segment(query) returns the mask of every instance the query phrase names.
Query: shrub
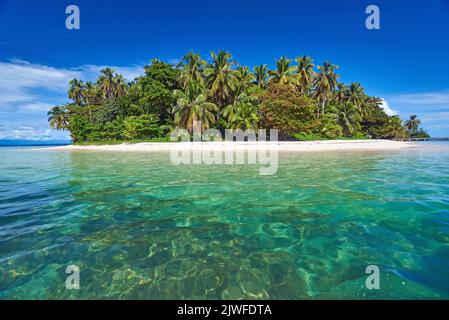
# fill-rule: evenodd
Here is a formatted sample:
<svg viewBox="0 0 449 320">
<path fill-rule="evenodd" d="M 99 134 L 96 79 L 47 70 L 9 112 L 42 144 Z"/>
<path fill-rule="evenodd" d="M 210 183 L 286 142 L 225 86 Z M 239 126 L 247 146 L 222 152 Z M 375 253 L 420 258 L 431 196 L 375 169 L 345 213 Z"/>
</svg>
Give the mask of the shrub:
<svg viewBox="0 0 449 320">
<path fill-rule="evenodd" d="M 161 134 L 160 129 L 158 124 L 159 120 L 158 116 L 153 114 L 146 114 L 139 116 L 131 116 L 124 119 L 124 129 L 123 134 L 126 138 L 131 139 L 140 139 L 157 137 Z"/>
<path fill-rule="evenodd" d="M 319 123 L 315 115 L 315 108 L 316 102 L 312 99 L 303 95 L 292 86 L 282 85 L 271 85 L 265 93 L 261 97 L 260 113 L 261 117 L 262 125 L 269 128 L 275 128 L 281 131 L 281 134 L 293 134 L 300 132 L 313 130 Z"/>
</svg>

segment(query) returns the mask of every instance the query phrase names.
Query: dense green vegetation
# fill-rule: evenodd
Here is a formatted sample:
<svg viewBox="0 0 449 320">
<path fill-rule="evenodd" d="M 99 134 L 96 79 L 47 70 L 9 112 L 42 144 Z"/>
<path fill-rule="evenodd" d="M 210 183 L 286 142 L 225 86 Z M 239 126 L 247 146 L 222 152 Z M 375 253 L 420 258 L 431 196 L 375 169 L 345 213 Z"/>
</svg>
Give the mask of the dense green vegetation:
<svg viewBox="0 0 449 320">
<path fill-rule="evenodd" d="M 226 128 L 240 129 L 279 128 L 281 139 L 295 138 L 300 140 L 350 138 L 387 138 L 428 137 L 427 133 L 420 128 L 420 120 L 414 115 L 404 123 L 398 116 L 388 116 L 381 107 L 382 102 L 379 98 L 368 96 L 359 83 L 344 84 L 339 82 L 338 67 L 328 62 L 316 68 L 311 58 L 304 56 L 293 60 L 283 57 L 276 61 L 276 70 L 269 70 L 267 65 L 255 66 L 252 73 L 248 67 L 239 65 L 228 52 L 221 51 L 212 55 L 209 63 L 194 53 L 188 53 L 177 66 L 153 59 L 150 65 L 144 67 L 144 74 L 128 84 L 122 75 L 109 68 L 103 69 L 95 83 L 74 79 L 70 81 L 68 95 L 72 102 L 62 106 L 56 106 L 48 113 L 50 125 L 57 130 L 69 130 L 73 141 L 77 143 L 99 143 L 119 141 L 167 141 L 167 137 L 173 128 L 185 128 L 191 132 L 193 121 L 202 120 L 202 129 L 215 128 L 222 130 Z"/>
</svg>

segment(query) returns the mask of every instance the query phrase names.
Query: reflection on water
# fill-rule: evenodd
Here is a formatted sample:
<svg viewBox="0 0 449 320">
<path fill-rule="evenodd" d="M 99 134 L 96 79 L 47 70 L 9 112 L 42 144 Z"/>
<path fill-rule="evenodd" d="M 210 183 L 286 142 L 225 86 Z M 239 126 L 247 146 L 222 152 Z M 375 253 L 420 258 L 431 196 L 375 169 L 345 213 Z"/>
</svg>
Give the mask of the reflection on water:
<svg viewBox="0 0 449 320">
<path fill-rule="evenodd" d="M 29 149 L 4 148 L 0 150 L 0 298 L 61 298 L 215 299 L 386 298 L 449 298 L 449 144 L 427 144 L 420 149 L 394 152 L 282 153 L 279 159 L 279 169 L 276 176 L 259 176 L 259 167 L 252 165 L 171 165 L 168 153 L 121 153 L 33 151 Z M 65 268 L 72 263 L 80 267 L 81 273 L 81 289 L 76 291 L 65 289 Z M 381 290 L 367 290 L 365 268 L 371 264 L 379 265 L 381 272 Z"/>
</svg>

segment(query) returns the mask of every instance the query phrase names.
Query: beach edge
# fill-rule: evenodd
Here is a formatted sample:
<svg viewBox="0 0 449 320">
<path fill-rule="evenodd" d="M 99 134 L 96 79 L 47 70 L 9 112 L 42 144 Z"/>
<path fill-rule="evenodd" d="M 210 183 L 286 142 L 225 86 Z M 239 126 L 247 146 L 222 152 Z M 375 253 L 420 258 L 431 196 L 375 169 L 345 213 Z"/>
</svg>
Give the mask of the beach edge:
<svg viewBox="0 0 449 320">
<path fill-rule="evenodd" d="M 140 143 L 130 144 L 126 143 L 114 145 L 71 145 L 41 148 L 37 150 L 70 151 L 150 151 L 165 151 L 208 150 L 212 151 L 241 150 L 272 150 L 294 152 L 321 151 L 330 151 L 351 150 L 355 151 L 374 150 L 398 150 L 417 147 L 420 145 L 412 142 L 385 140 L 320 140 L 318 141 L 287 141 L 271 142 L 267 141 L 243 142 L 164 142 L 161 143 L 157 142 Z"/>
</svg>

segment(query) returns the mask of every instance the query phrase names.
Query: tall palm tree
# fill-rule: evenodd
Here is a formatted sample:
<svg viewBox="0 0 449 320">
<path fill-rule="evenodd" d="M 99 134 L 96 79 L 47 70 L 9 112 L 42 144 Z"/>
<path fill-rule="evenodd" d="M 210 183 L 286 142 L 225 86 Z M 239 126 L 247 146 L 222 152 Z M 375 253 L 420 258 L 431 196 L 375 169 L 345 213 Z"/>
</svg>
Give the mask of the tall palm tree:
<svg viewBox="0 0 449 320">
<path fill-rule="evenodd" d="M 338 82 L 334 94 L 333 99 L 335 102 L 340 103 L 346 102 L 349 94 L 348 93 L 348 87 L 344 84 L 340 82 Z"/>
<path fill-rule="evenodd" d="M 231 67 L 233 63 L 231 60 L 232 58 L 231 54 L 224 51 L 219 51 L 218 54 L 211 52 L 211 56 L 213 60 L 212 64 L 207 67 L 205 71 L 206 79 L 210 94 L 213 101 L 222 108 L 229 101 L 232 94 L 233 89 L 232 80 L 232 71 Z"/>
<path fill-rule="evenodd" d="M 361 116 L 364 122 L 365 121 L 371 121 L 376 114 L 377 110 L 382 110 L 383 115 L 385 113 L 381 107 L 383 103 L 382 99 L 377 97 L 365 96 L 365 101 L 363 101 L 361 111 Z"/>
<path fill-rule="evenodd" d="M 348 102 L 352 103 L 355 107 L 359 108 L 360 105 L 363 101 L 365 96 L 363 87 L 358 83 L 351 83 L 348 89 Z"/>
<path fill-rule="evenodd" d="M 367 118 L 369 115 L 370 108 L 369 107 L 369 97 L 365 94 L 365 90 L 363 88 L 360 84 L 361 83 L 351 83 L 348 90 L 348 96 L 347 101 L 352 104 L 356 107 L 362 119 L 363 118 Z"/>
<path fill-rule="evenodd" d="M 83 99 L 86 103 L 88 105 L 97 105 L 101 103 L 101 95 L 97 86 L 91 82 L 89 81 L 85 83 L 83 95 Z"/>
<path fill-rule="evenodd" d="M 267 85 L 268 72 L 268 68 L 267 65 L 260 65 L 254 67 L 255 83 L 258 86 L 263 89 L 265 89 Z"/>
<path fill-rule="evenodd" d="M 391 116 L 393 117 L 389 117 L 385 130 L 384 138 L 406 138 L 408 135 L 406 129 L 402 124 L 402 122 L 399 116 Z"/>
<path fill-rule="evenodd" d="M 286 84 L 294 82 L 293 73 L 293 72 L 295 68 L 294 66 L 290 66 L 292 60 L 285 57 L 281 57 L 280 59 L 276 61 L 276 70 L 271 70 L 270 69 L 269 74 L 271 77 L 271 81 L 278 84 Z"/>
<path fill-rule="evenodd" d="M 310 88 L 313 83 L 313 81 L 315 74 L 313 60 L 312 58 L 305 56 L 299 57 L 294 60 L 297 62 L 296 71 L 298 75 L 298 82 L 299 88 L 301 93 L 305 94 L 309 92 Z"/>
<path fill-rule="evenodd" d="M 116 98 L 122 95 L 126 92 L 127 85 L 125 80 L 122 75 L 116 74 L 114 69 L 108 68 L 104 68 L 106 69 L 101 70 L 100 76 L 97 81 L 100 90 L 102 94 L 104 99 L 111 100 Z"/>
<path fill-rule="evenodd" d="M 174 95 L 177 101 L 174 111 L 175 113 L 175 124 L 179 127 L 187 129 L 191 134 L 193 130 L 193 121 L 202 121 L 202 130 L 208 129 L 211 124 L 215 122 L 215 115 L 218 111 L 218 107 L 213 103 L 207 101 L 206 96 L 202 91 L 200 85 L 192 83 L 185 91 L 178 90 L 174 90 Z"/>
<path fill-rule="evenodd" d="M 232 78 L 233 90 L 233 97 L 236 97 L 242 93 L 249 87 L 252 85 L 252 82 L 254 78 L 254 73 L 250 72 L 248 67 L 244 66 L 239 66 L 233 73 L 234 77 Z"/>
<path fill-rule="evenodd" d="M 114 81 L 114 70 L 110 68 L 106 68 L 100 71 L 100 76 L 98 79 L 98 85 L 102 93 L 102 94 L 105 99 L 112 99 L 114 95 L 115 86 Z"/>
<path fill-rule="evenodd" d="M 51 127 L 59 131 L 60 130 L 64 130 L 67 128 L 68 122 L 68 116 L 65 107 L 61 106 L 55 106 L 47 113 L 48 119 L 48 121 Z"/>
<path fill-rule="evenodd" d="M 119 97 L 125 94 L 128 88 L 128 85 L 125 78 L 120 74 L 116 74 L 114 79 L 115 87 L 115 98 Z"/>
<path fill-rule="evenodd" d="M 69 81 L 69 85 L 68 96 L 71 99 L 79 106 L 83 105 L 84 84 L 82 80 L 74 79 L 73 79 Z"/>
<path fill-rule="evenodd" d="M 383 103 L 383 100 L 381 98 L 377 97 L 368 97 L 368 103 L 372 108 L 381 107 Z"/>
<path fill-rule="evenodd" d="M 327 101 L 330 94 L 335 88 L 337 84 L 338 75 L 334 71 L 339 67 L 328 62 L 324 62 L 323 66 L 318 66 L 319 72 L 315 80 L 315 87 L 316 93 L 315 91 L 316 96 L 321 103 L 321 113 L 324 114 L 325 112 L 325 106 Z M 318 110 L 318 115 L 320 114 L 320 110 Z"/>
<path fill-rule="evenodd" d="M 337 115 L 337 123 L 342 127 L 344 135 L 348 137 L 352 136 L 356 131 L 360 129 L 359 120 L 359 115 L 356 107 L 349 103 L 344 103 L 340 105 Z"/>
<path fill-rule="evenodd" d="M 410 115 L 409 119 L 405 121 L 405 126 L 407 127 L 408 131 L 412 133 L 416 133 L 418 131 L 419 127 L 421 124 L 421 120 L 417 118 L 417 115 Z"/>
<path fill-rule="evenodd" d="M 190 52 L 182 58 L 183 61 L 178 65 L 181 69 L 179 78 L 181 86 L 185 89 L 187 88 L 190 82 L 194 81 L 202 84 L 204 83 L 203 74 L 204 68 L 207 62 L 201 59 L 200 55 L 192 52 Z"/>
</svg>

